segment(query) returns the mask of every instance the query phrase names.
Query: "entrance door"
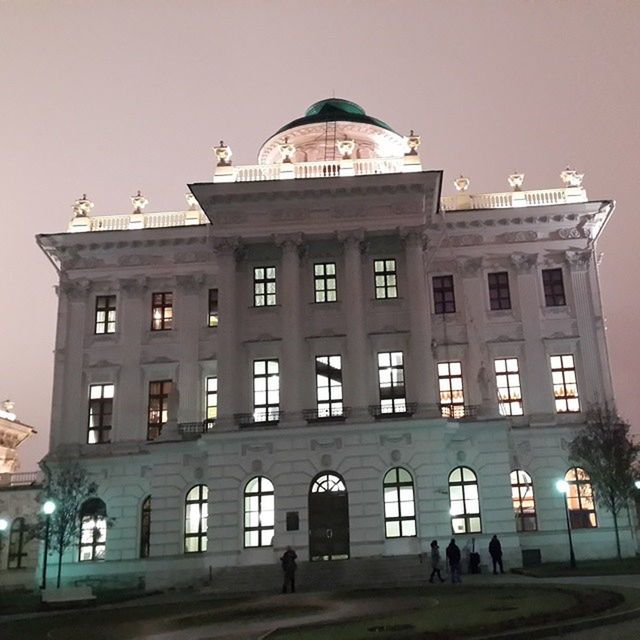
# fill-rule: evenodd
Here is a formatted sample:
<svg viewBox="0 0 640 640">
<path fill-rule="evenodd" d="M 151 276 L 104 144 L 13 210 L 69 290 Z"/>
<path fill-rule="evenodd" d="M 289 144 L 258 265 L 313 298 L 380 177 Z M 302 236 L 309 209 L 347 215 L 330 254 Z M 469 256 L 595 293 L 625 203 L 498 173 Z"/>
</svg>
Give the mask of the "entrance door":
<svg viewBox="0 0 640 640">
<path fill-rule="evenodd" d="M 309 495 L 309 547 L 311 560 L 321 560 L 344 559 L 349 558 L 349 530 L 348 497 L 346 487 L 341 477 L 333 473 L 323 473 L 312 482 Z"/>
</svg>

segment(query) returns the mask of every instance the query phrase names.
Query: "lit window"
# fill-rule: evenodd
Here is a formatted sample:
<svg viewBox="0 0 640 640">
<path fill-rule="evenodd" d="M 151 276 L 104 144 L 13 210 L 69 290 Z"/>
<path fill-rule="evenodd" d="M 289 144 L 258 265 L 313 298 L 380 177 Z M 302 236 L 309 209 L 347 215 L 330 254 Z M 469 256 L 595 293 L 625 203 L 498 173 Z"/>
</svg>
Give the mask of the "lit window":
<svg viewBox="0 0 640 640">
<path fill-rule="evenodd" d="M 519 415 L 523 415 L 523 408 L 521 386 L 519 372 L 519 367 L 517 358 L 509 358 L 505 359 L 495 359 L 494 364 L 499 404 L 499 413 L 504 416 Z"/>
<path fill-rule="evenodd" d="M 436 276 L 432 278 L 434 307 L 435 314 L 447 314 L 456 312 L 454 288 L 454 281 L 452 275 Z"/>
<path fill-rule="evenodd" d="M 520 532 L 537 530 L 537 520 L 532 480 L 530 475 L 522 470 L 513 470 L 510 475 L 512 497 L 512 501 L 516 523 L 516 530 Z"/>
<path fill-rule="evenodd" d="M 587 528 L 593 528 L 597 527 L 597 522 L 593 489 L 588 473 L 584 469 L 577 467 L 570 468 L 564 477 L 568 485 L 568 490 L 566 496 L 568 510 L 572 529 Z"/>
<path fill-rule="evenodd" d="M 551 368 L 555 402 L 556 413 L 573 412 L 579 412 L 580 408 L 574 359 L 572 355 L 559 355 L 550 357 Z"/>
<path fill-rule="evenodd" d="M 172 329 L 173 319 L 173 293 L 170 292 L 152 293 L 152 316 L 151 331 L 160 331 Z"/>
<path fill-rule="evenodd" d="M 86 561 L 101 560 L 105 558 L 106 550 L 107 520 L 106 505 L 100 498 L 91 498 L 83 503 L 80 510 L 80 520 L 81 524 L 80 537 L 79 561 Z"/>
<path fill-rule="evenodd" d="M 9 534 L 8 549 L 8 569 L 18 569 L 23 567 L 23 560 L 27 555 L 24 551 L 24 547 L 27 540 L 27 529 L 24 518 L 18 517 L 13 520 Z"/>
<path fill-rule="evenodd" d="M 111 334 L 115 333 L 116 327 L 116 295 L 110 295 L 106 296 L 96 296 L 95 324 L 95 334 Z"/>
<path fill-rule="evenodd" d="M 311 493 L 323 493 L 327 492 L 340 493 L 346 493 L 346 487 L 342 479 L 334 473 L 325 473 L 327 474 L 322 474 L 315 479 L 311 488 Z"/>
<path fill-rule="evenodd" d="M 218 289 L 209 289 L 208 304 L 208 327 L 218 327 Z"/>
<path fill-rule="evenodd" d="M 195 486 L 190 489 L 186 496 L 185 503 L 185 523 L 184 546 L 185 553 L 192 553 L 203 552 L 207 550 L 208 505 L 208 486 L 201 484 Z"/>
<path fill-rule="evenodd" d="M 254 390 L 254 405 L 253 418 L 254 422 L 277 422 L 279 419 L 279 393 L 280 389 L 279 380 L 279 362 L 276 358 L 275 359 L 259 360 L 254 361 L 254 374 L 253 378 Z"/>
<path fill-rule="evenodd" d="M 254 268 L 254 306 L 262 307 L 263 306 L 276 306 L 276 266 L 270 266 L 268 267 L 258 267 Z"/>
<path fill-rule="evenodd" d="M 559 268 L 542 270 L 543 285 L 545 300 L 545 306 L 549 307 L 566 305 L 566 301 L 563 280 L 563 273 L 561 268 Z"/>
<path fill-rule="evenodd" d="M 316 303 L 337 302 L 337 291 L 336 268 L 336 263 L 318 263 L 314 264 L 314 298 Z"/>
<path fill-rule="evenodd" d="M 465 415 L 465 405 L 461 362 L 456 361 L 454 362 L 444 362 L 438 363 L 438 373 L 439 393 L 441 413 L 442 417 L 459 418 Z"/>
<path fill-rule="evenodd" d="M 105 443 L 110 442 L 112 423 L 114 388 L 114 384 L 96 384 L 89 387 L 88 435 L 87 440 L 88 444 Z"/>
<path fill-rule="evenodd" d="M 410 473 L 404 468 L 398 467 L 390 470 L 385 474 L 383 482 L 385 521 L 385 534 L 386 538 L 408 537 L 417 536 L 413 479 Z"/>
<path fill-rule="evenodd" d="M 341 356 L 337 355 L 331 356 L 320 356 L 315 358 L 316 366 L 316 386 L 318 418 L 322 417 L 343 416 L 342 375 Z"/>
<path fill-rule="evenodd" d="M 217 377 L 206 377 L 206 419 L 214 422 L 217 417 L 218 391 L 218 381 Z"/>
<path fill-rule="evenodd" d="M 140 545 L 140 558 L 148 558 L 150 554 L 151 516 L 151 496 L 149 495 L 144 500 L 142 504 L 141 511 Z"/>
<path fill-rule="evenodd" d="M 375 299 L 390 299 L 398 297 L 397 286 L 397 282 L 396 263 L 395 259 L 385 259 L 383 260 L 374 260 L 374 267 L 375 293 Z"/>
<path fill-rule="evenodd" d="M 274 487 L 269 479 L 262 477 L 256 477 L 249 481 L 246 486 L 244 496 L 244 547 L 263 547 L 271 545 L 274 534 L 275 518 Z"/>
<path fill-rule="evenodd" d="M 172 386 L 172 380 L 164 380 L 160 381 L 154 381 L 149 383 L 148 416 L 147 440 L 154 440 L 159 437 L 162 427 L 168 422 L 169 396 Z"/>
<path fill-rule="evenodd" d="M 449 480 L 450 512 L 453 534 L 474 533 L 480 533 L 482 529 L 481 524 L 478 484 L 476 474 L 468 467 L 457 467 L 450 473 Z"/>
<path fill-rule="evenodd" d="M 403 352 L 383 352 L 378 354 L 378 371 L 380 403 L 380 414 L 387 414 L 406 413 L 407 411 L 403 357 Z"/>
<path fill-rule="evenodd" d="M 506 310 L 511 309 L 511 305 L 508 272 L 488 273 L 488 280 L 490 307 L 491 310 Z"/>
</svg>

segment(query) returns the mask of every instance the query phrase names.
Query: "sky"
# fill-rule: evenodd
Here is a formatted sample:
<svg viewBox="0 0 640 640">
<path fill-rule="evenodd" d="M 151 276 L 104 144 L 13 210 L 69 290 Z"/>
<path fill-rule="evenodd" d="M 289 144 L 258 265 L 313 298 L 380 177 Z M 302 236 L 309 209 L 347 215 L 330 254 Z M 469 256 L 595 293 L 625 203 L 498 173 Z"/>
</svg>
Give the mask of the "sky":
<svg viewBox="0 0 640 640">
<path fill-rule="evenodd" d="M 333 95 L 351 100 L 404 134 L 413 129 L 422 136 L 422 167 L 445 170 L 444 195 L 453 192 L 452 180 L 463 172 L 471 179 L 470 192 L 508 191 L 506 177 L 515 170 L 525 172 L 525 189 L 561 187 L 559 172 L 568 164 L 586 174 L 584 184 L 591 200 L 615 199 L 618 206 L 598 245 L 604 256 L 600 269 L 611 362 L 619 410 L 640 434 L 640 399 L 636 379 L 640 357 L 640 298 L 635 279 L 640 272 L 640 253 L 637 249 L 640 97 L 640 3 L 635 0 L 440 0 L 322 0 L 0 0 L 0 399 L 12 398 L 18 418 L 39 432 L 20 448 L 24 471 L 34 469 L 48 446 L 56 309 L 56 272 L 35 244 L 35 234 L 66 231 L 74 200 L 85 192 L 95 204 L 94 216 L 131 212 L 130 198 L 139 188 L 150 201 L 146 211 L 183 210 L 187 183 L 211 180 L 214 165 L 212 148 L 221 138 L 232 147 L 235 164 L 254 164 L 259 145 L 286 122 L 302 115 L 310 104 Z"/>
</svg>

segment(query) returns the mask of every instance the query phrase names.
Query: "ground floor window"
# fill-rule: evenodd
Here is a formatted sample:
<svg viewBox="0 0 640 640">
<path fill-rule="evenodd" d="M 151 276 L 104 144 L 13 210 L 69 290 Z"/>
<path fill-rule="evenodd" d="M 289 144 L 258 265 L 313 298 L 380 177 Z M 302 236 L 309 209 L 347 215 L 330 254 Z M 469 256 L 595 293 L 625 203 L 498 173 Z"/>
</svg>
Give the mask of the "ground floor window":
<svg viewBox="0 0 640 640">
<path fill-rule="evenodd" d="M 453 534 L 472 533 L 478 533 L 482 532 L 481 523 L 477 475 L 468 467 L 457 467 L 450 473 L 449 480 L 450 510 L 452 528 Z"/>
<path fill-rule="evenodd" d="M 566 496 L 568 510 L 572 529 L 587 528 L 592 528 L 597 527 L 597 522 L 593 489 L 591 483 L 589 474 L 583 469 L 578 467 L 573 467 L 566 472 L 565 479 L 568 485 L 568 490 Z"/>
<path fill-rule="evenodd" d="M 105 558 L 106 550 L 107 524 L 106 504 L 100 498 L 91 498 L 83 503 L 80 510 L 80 518 L 81 524 L 79 558 L 80 561 L 88 561 L 101 560 Z"/>
<path fill-rule="evenodd" d="M 512 494 L 512 499 L 517 531 L 521 532 L 526 531 L 537 531 L 537 520 L 532 480 L 530 475 L 522 470 L 513 470 L 510 475 Z"/>
<path fill-rule="evenodd" d="M 388 538 L 407 537 L 416 536 L 416 520 L 413 479 L 410 473 L 402 467 L 391 468 L 385 475 L 383 482 L 385 521 L 385 535 Z"/>
<path fill-rule="evenodd" d="M 275 515 L 274 487 L 270 480 L 264 477 L 255 477 L 247 483 L 244 495 L 244 518 L 245 522 L 244 547 L 259 547 L 270 546 L 274 535 Z"/>
<path fill-rule="evenodd" d="M 193 487 L 188 491 L 185 500 L 185 526 L 184 543 L 185 553 L 204 552 L 207 548 L 208 504 L 208 486 L 200 484 Z"/>
</svg>

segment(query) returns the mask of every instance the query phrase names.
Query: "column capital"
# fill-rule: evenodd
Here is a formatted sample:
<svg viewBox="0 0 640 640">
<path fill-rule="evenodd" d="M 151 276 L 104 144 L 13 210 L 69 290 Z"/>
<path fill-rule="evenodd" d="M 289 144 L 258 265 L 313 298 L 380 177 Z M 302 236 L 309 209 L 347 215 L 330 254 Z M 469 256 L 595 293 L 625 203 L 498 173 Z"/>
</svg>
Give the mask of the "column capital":
<svg viewBox="0 0 640 640">
<path fill-rule="evenodd" d="M 356 229 L 358 230 L 346 231 L 337 231 L 336 236 L 337 240 L 344 245 L 345 250 L 351 250 L 358 249 L 364 255 L 368 250 L 368 244 L 365 239 L 365 233 L 363 229 Z"/>
<path fill-rule="evenodd" d="M 197 274 L 195 275 L 180 275 L 176 276 L 177 285 L 183 292 L 191 294 L 195 294 L 199 292 L 204 282 L 204 278 L 203 274 Z"/>
<path fill-rule="evenodd" d="M 586 271 L 588 268 L 594 252 L 590 249 L 586 250 L 567 250 L 564 254 L 565 260 L 569 267 L 569 271 Z"/>
<path fill-rule="evenodd" d="M 135 278 L 123 278 L 118 280 L 118 289 L 124 293 L 131 295 L 139 295 L 146 291 L 148 287 L 148 281 L 146 277 L 142 276 Z"/>
<path fill-rule="evenodd" d="M 517 273 L 521 274 L 530 273 L 535 269 L 538 259 L 538 254 L 515 253 L 511 255 L 511 261 Z"/>
<path fill-rule="evenodd" d="M 400 236 L 405 242 L 406 246 L 412 246 L 417 247 L 423 250 L 426 250 L 428 243 L 428 238 L 422 227 L 399 227 L 398 232 Z"/>
<path fill-rule="evenodd" d="M 66 278 L 61 280 L 59 286 L 59 291 L 66 295 L 70 300 L 79 301 L 87 297 L 91 290 L 91 283 L 88 279 L 70 280 Z"/>
<path fill-rule="evenodd" d="M 457 272 L 464 277 L 469 277 L 477 275 L 482 267 L 483 261 L 483 257 L 477 258 L 459 258 L 455 260 L 456 268 Z"/>
</svg>

